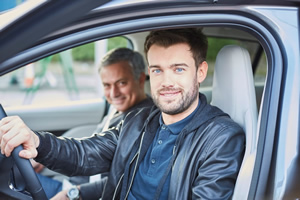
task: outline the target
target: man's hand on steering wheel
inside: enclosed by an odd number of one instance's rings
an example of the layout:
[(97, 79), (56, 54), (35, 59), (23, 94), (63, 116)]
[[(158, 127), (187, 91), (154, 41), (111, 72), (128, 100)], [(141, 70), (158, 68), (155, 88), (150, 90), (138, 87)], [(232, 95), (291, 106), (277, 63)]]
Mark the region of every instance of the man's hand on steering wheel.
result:
[(24, 149), (24, 150), (20, 151), (19, 156), (27, 159), (34, 158), (37, 156), (37, 152), (36, 148), (38, 147), (39, 143), (39, 138), (23, 121), (20, 117), (16, 116), (12, 116), (10, 117), (6, 117), (1, 120), (0, 121), (0, 141), (1, 153), (8, 157), (10, 156), (15, 147), (16, 147), (22, 144)]

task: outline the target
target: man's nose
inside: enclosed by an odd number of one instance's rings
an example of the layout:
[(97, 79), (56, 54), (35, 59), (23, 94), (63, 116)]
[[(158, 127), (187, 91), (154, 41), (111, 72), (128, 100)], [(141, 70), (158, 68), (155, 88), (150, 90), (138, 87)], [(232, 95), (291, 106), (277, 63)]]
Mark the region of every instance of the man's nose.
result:
[(172, 74), (169, 73), (172, 73), (167, 71), (163, 74), (162, 79), (162, 86), (165, 87), (170, 87), (174, 86), (174, 77), (173, 79)]
[(120, 91), (118, 87), (116, 86), (112, 86), (110, 92), (110, 96), (113, 97), (118, 97), (120, 95)]

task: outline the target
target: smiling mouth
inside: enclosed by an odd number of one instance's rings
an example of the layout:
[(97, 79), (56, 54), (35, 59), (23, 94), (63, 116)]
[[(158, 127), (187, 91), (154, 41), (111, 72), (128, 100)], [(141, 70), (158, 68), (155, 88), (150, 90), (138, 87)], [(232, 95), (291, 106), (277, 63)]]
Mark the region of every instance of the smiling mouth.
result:
[(163, 97), (168, 97), (166, 98), (171, 97), (172, 97), (177, 95), (181, 93), (181, 90), (175, 89), (177, 90), (161, 90), (159, 91), (159, 95)]
[(114, 99), (112, 100), (112, 104), (118, 105), (123, 104), (123, 103), (125, 99), (126, 98), (120, 98), (118, 99)]
[(171, 97), (176, 95), (180, 93), (181, 92), (173, 92), (169, 93), (170, 92), (166, 93), (160, 93), (161, 96), (167, 97)]

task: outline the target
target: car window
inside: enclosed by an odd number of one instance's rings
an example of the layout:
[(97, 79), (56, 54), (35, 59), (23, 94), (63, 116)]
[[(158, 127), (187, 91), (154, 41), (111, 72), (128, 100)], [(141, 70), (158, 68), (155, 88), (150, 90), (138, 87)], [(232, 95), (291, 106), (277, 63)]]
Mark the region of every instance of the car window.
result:
[(108, 39), (86, 44), (56, 54), (42, 59), (5, 75), (0, 79), (0, 100), (1, 104), (7, 107), (12, 106), (28, 104), (58, 104), (61, 102), (98, 98), (103, 96), (101, 82), (97, 70), (101, 57), (108, 51), (114, 48), (122, 47), (133, 48), (132, 44), (129, 39), (122, 37), (115, 37)]
[(257, 68), (255, 72), (254, 77), (255, 84), (264, 84), (266, 78), (267, 70), (267, 62), (265, 52), (262, 52), (262, 53), (259, 59), (258, 58), (258, 63)]
[[(266, 76), (267, 67), (266, 58), (264, 51), (261, 51), (260, 55), (257, 55), (257, 54), (260, 49), (261, 48), (259, 42), (241, 40), (228, 38), (212, 37), (208, 37), (208, 46), (207, 61), (209, 65), (207, 77), (203, 83), (201, 83), (201, 87), (210, 87), (212, 86), (213, 78), (214, 67), (216, 59), (216, 57), (218, 53), (221, 49), (223, 47), (226, 45), (232, 45), (230, 44), (238, 45), (248, 50), (251, 60), (252, 64), (254, 64), (258, 66), (255, 66), (254, 74), (254, 78), (255, 84), (264, 84), (264, 83)], [(257, 57), (258, 56), (258, 60), (257, 64), (255, 64), (255, 59), (256, 61)]]

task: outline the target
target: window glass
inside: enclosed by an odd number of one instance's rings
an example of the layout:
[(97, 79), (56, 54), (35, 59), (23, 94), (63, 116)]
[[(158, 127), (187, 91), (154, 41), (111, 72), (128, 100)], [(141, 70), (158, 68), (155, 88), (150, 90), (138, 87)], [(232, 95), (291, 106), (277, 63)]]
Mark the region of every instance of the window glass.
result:
[[(214, 67), (216, 59), (216, 57), (221, 48), (227, 45), (234, 44), (234, 45), (238, 45), (248, 50), (249, 54), (250, 54), (251, 62), (253, 63), (256, 58), (257, 54), (257, 52), (260, 47), (259, 43), (256, 42), (239, 40), (223, 38), (215, 37), (208, 37), (208, 46), (207, 61), (209, 66), (208, 71), (207, 77), (203, 83), (201, 83), (201, 87), (210, 87), (212, 86), (213, 78)], [(255, 83), (260, 82), (258, 83), (262, 83), (265, 81), (267, 66), (266, 61), (266, 57), (264, 53), (264, 51), (263, 50), (260, 56), (259, 54), (259, 61), (256, 68), (254, 75), (254, 79)]]
[(258, 63), (254, 76), (255, 74), (254, 79), (256, 84), (264, 84), (266, 78), (267, 70), (267, 63), (266, 56), (265, 52), (262, 52), (258, 62)]
[(209, 37), (208, 40), (209, 45), (208, 48), (207, 61), (209, 66), (208, 71), (207, 77), (201, 84), (200, 91), (206, 95), (208, 101), (211, 101), (211, 89), (213, 82), (213, 76), (216, 57), (221, 48), (227, 45), (233, 44), (238, 45), (248, 50), (254, 72), (254, 80), (257, 104), (259, 110), (260, 106), (267, 72), (267, 66), (266, 57), (265, 53), (259, 43), (257, 42), (246, 40), (239, 40), (223, 38), (213, 37)]
[(133, 48), (131, 43), (126, 37), (117, 37), (95, 42), (76, 47), (42, 59), (5, 75), (0, 80), (0, 102), (4, 107), (28, 104), (42, 104), (46, 103), (58, 104), (63, 101), (73, 101), (87, 99), (98, 98), (103, 96), (102, 87), (97, 68), (102, 57), (106, 52), (114, 48), (122, 47)]

